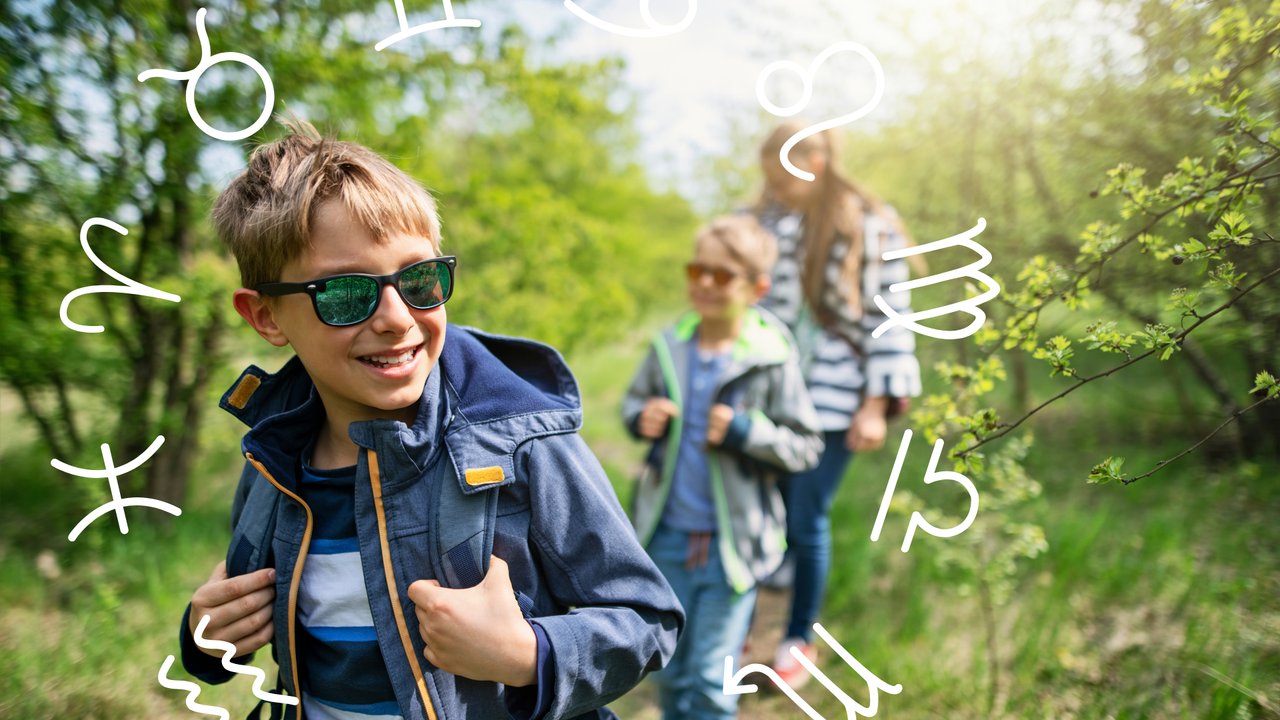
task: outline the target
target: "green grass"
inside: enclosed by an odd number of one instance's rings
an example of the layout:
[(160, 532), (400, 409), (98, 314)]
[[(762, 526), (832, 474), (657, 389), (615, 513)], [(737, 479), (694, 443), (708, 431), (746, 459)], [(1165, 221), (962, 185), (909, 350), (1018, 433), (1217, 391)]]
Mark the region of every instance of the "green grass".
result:
[[(1126, 469), (1142, 470), (1185, 446), (1189, 433), (1163, 376), (1086, 391), (1032, 423), (1037, 437), (1025, 464), (1044, 492), (1011, 514), (982, 509), (971, 533), (1013, 520), (1043, 526), (1050, 549), (1021, 565), (1010, 601), (997, 609), (997, 707), (988, 709), (988, 649), (977, 595), (937, 560), (943, 540), (918, 533), (909, 555), (898, 551), (906, 519), (891, 513), (879, 544), (868, 539), (902, 431), (902, 420), (891, 427), (887, 449), (856, 459), (835, 501), (834, 565), (823, 625), (864, 664), (887, 682), (903, 684), (901, 695), (881, 695), (879, 718), (1189, 718), (1232, 719), (1280, 717), (1280, 467), (1186, 458), (1132, 487), (1090, 486), (1083, 481), (1090, 465), (1109, 454), (1126, 454)], [(209, 449), (182, 517), (169, 524), (148, 523), (146, 510), (131, 510), (131, 533), (122, 537), (109, 517), (97, 521), (75, 545), (65, 542), (66, 531), (99, 501), (102, 488), (59, 475), (39, 453), (8, 446), (0, 486), (0, 646), (8, 671), (0, 674), (0, 717), (189, 718), (181, 693), (160, 688), (155, 675), (166, 655), (176, 652), (177, 622), (190, 594), (225, 552), (227, 502), (238, 472), (233, 446)], [(656, 325), (635, 331), (626, 341), (570, 358), (585, 396), (584, 438), (595, 448), (625, 503), (643, 448), (625, 437), (617, 405)], [(251, 708), (248, 678), (204, 691), (199, 700), (225, 705), (239, 718)], [(803, 717), (783, 696), (761, 693), (742, 701), (744, 718)], [(918, 437), (898, 487), (937, 500), (920, 480), (929, 449)], [(858, 700), (867, 700), (862, 682), (828, 651), (821, 658), (827, 673)], [(654, 718), (650, 691), (642, 689), (615, 704), (625, 718)], [(835, 700), (813, 683), (802, 692), (828, 718), (845, 717)], [(239, 431), (231, 419), (211, 421), (209, 436), (228, 446)], [(1055, 381), (1037, 380), (1034, 395), (1042, 398)], [(54, 578), (47, 557), (61, 568)], [(47, 569), (36, 569), (43, 552)]]

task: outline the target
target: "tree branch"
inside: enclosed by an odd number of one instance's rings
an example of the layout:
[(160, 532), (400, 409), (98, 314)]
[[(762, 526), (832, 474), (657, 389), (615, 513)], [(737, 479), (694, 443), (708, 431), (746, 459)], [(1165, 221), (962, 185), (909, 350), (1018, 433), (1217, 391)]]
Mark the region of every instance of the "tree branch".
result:
[(1273, 398), (1265, 395), (1263, 398), (1247, 407), (1237, 410), (1207, 435), (1193, 445), (1185, 449), (1173, 457), (1159, 461), (1151, 470), (1132, 478), (1121, 478), (1122, 483), (1128, 485), (1152, 475), (1168, 465), (1197, 449), (1229, 424), (1233, 422), (1246, 413)]
[[(1049, 398), (1027, 412), (1011, 423), (1001, 423), (999, 430), (979, 439), (956, 452), (957, 457), (965, 457), (978, 448), (1010, 433), (1028, 419), (1046, 407), (1091, 382), (1111, 375), (1156, 353), (1161, 347), (1153, 347), (1147, 351), (1131, 358), (1111, 368), (1086, 377), (1079, 378), (1077, 382)], [(1179, 342), (1197, 328), (1221, 312), (1233, 306), (1243, 297), (1270, 279), (1280, 275), (1280, 266), (1266, 274), (1209, 313), (1199, 317), (1195, 323), (1183, 330), (1171, 336), (1175, 343)]]

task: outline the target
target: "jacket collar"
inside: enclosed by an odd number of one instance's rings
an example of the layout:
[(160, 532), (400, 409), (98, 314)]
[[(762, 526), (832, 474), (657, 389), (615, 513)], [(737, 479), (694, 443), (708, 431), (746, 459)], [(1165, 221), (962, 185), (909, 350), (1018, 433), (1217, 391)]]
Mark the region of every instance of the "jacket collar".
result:
[[(396, 420), (376, 420), (353, 423), (348, 430), (353, 441), (360, 446), (411, 460), (411, 467), (426, 468), (433, 462), (442, 436), (465, 492), (473, 492), (514, 480), (514, 449), (533, 437), (574, 431), (582, 424), (579, 388), (561, 356), (552, 348), (532, 341), (496, 335), (449, 324), (440, 360), (429, 376), (412, 426)], [(315, 435), (323, 420), (323, 406), (311, 380), (296, 355), (274, 374), (250, 365), (221, 399), (220, 406), (251, 427), (241, 445), (291, 480), (296, 460)]]
[[(744, 314), (741, 332), (733, 347), (732, 356), (735, 365), (759, 363), (768, 364), (785, 362), (793, 344), (789, 333), (778, 319), (767, 311), (757, 306), (751, 306)], [(701, 322), (700, 314), (690, 310), (678, 318), (673, 329), (674, 339), (682, 344), (692, 342)]]

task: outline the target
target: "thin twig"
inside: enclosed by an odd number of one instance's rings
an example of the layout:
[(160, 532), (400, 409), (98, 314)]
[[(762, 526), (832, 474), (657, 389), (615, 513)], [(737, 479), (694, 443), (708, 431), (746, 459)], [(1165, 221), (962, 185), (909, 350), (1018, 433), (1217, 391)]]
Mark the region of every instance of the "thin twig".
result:
[[(1010, 433), (1028, 419), (1046, 407), (1092, 381), (1111, 375), (1163, 349), (1157, 346), (1147, 351), (1113, 367), (1090, 376), (1081, 378), (1075, 383), (1044, 401), (1011, 423), (1001, 423), (1001, 429), (974, 442), (955, 453), (959, 457), (965, 457), (978, 448)], [(1211, 318), (1235, 304), (1243, 297), (1268, 280), (1280, 274), (1280, 266), (1266, 274), (1209, 313), (1199, 317), (1195, 323), (1171, 337), (1175, 344)]]
[(1130, 478), (1122, 478), (1122, 482), (1127, 485), (1150, 476), (1169, 464), (1194, 451), (1213, 437), (1226, 426), (1254, 408), (1269, 400), (1275, 399), (1270, 396), (1266, 396), (1249, 406), (1238, 410), (1233, 413), (1212, 431), (1198, 442), (1172, 457), (1158, 462), (1152, 469), (1141, 475)]

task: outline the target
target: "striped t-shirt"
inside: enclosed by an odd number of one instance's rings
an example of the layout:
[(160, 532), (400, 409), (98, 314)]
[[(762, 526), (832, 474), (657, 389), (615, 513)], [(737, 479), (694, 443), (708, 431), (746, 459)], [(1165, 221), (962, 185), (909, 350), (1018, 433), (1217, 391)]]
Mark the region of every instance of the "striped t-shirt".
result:
[(355, 521), (354, 492), (355, 466), (331, 470), (312, 469), (304, 464), (301, 474), (301, 495), (314, 514), (313, 533), (298, 592), (298, 603), (301, 697), (305, 717), (323, 720), (389, 720), (402, 716), (378, 645), (361, 564)]

